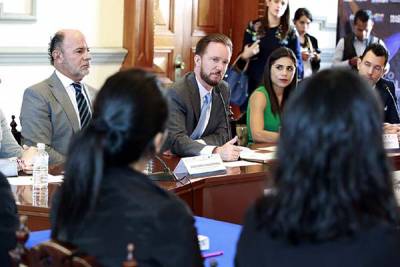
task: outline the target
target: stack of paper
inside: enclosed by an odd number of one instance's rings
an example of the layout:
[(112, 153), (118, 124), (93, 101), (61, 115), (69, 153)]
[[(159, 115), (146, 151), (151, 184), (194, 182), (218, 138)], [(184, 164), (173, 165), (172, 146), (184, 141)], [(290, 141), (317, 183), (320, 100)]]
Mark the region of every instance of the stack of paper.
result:
[(247, 150), (242, 150), (240, 153), (240, 158), (244, 160), (251, 161), (260, 162), (265, 163), (271, 160), (275, 159), (275, 152), (266, 153), (258, 152), (254, 150), (246, 149)]

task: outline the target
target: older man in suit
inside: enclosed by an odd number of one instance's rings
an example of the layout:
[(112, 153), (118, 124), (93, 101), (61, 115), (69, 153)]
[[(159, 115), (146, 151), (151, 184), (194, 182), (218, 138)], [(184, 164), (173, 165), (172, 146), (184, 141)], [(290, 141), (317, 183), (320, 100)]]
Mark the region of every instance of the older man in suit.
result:
[(32, 170), (32, 159), (35, 154), (37, 150), (34, 147), (22, 149), (18, 144), (12, 135), (10, 129), (2, 111), (0, 109), (0, 122), (1, 126), (0, 135), (0, 171), (6, 176), (17, 176), (19, 170), (23, 170), (27, 172)]
[(52, 39), (49, 46), (49, 54), (51, 63), (55, 68), (54, 73), (47, 79), (25, 90), (20, 116), (22, 131), (23, 142), (29, 145), (40, 143), (44, 143), (49, 154), (49, 160), (51, 164), (58, 164), (63, 162), (65, 158), (70, 140), (73, 135), (88, 124), (91, 118), (91, 95), (94, 95), (94, 90), (88, 86), (81, 83), (82, 79), (89, 73), (90, 61), (91, 59), (89, 51), (84, 35), (80, 32), (76, 30), (59, 30)]
[(229, 91), (226, 83), (222, 80), (231, 57), (232, 49), (232, 44), (229, 38), (221, 34), (214, 34), (203, 37), (197, 44), (194, 59), (195, 65), (194, 72), (190, 72), (184, 76), (181, 80), (176, 82), (168, 92), (170, 103), (170, 118), (168, 123), (169, 137), (168, 135), (167, 147), (174, 153), (180, 156), (185, 156), (204, 155), (214, 153), (220, 154), (223, 160), (228, 161), (237, 160), (240, 152), (240, 148), (234, 145), (236, 138), (230, 140), (229, 123), (227, 116), (227, 105), (229, 102)]

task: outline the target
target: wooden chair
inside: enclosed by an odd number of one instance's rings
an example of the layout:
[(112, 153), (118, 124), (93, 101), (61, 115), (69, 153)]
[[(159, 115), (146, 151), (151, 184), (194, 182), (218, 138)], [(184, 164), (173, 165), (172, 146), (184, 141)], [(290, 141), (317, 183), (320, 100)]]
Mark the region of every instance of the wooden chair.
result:
[[(28, 250), (25, 246), (25, 244), (29, 236), (29, 231), (26, 226), (27, 216), (20, 216), (20, 228), (16, 231), (17, 241), (17, 246), (14, 250), (10, 251), (10, 254), (12, 261), (14, 267), (30, 266), (31, 267), (99, 267), (100, 265), (95, 258), (86, 254), (81, 252), (78, 248), (70, 244), (64, 243), (54, 240), (47, 241), (43, 243), (39, 244)], [(138, 267), (137, 262), (133, 256), (134, 248), (134, 244), (128, 244), (127, 249), (127, 259), (122, 263), (121, 267)]]
[(10, 124), (11, 130), (12, 133), (15, 139), (20, 146), (21, 144), (21, 132), (19, 132), (16, 128), (18, 124), (15, 121), (15, 117), (13, 114), (11, 117), (12, 119)]

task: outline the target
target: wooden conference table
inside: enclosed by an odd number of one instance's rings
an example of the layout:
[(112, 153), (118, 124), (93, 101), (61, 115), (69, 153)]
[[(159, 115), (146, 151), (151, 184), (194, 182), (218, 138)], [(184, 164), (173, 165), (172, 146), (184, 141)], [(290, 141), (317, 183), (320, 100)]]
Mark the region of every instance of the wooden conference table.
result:
[[(187, 203), (195, 215), (228, 222), (241, 224), (247, 208), (258, 198), (263, 194), (265, 188), (271, 187), (273, 183), (270, 173), (274, 162), (257, 165), (236, 167), (227, 167), (227, 174), (209, 176), (196, 178), (186, 178), (181, 181), (159, 181), (157, 182), (161, 187), (174, 193)], [(49, 214), (49, 207), (45, 204), (44, 206), (32, 205), (32, 186), (28, 185), (20, 185), (16, 186), (12, 186), (16, 198), (19, 214), (28, 216), (28, 227), (32, 230), (50, 229)], [(400, 170), (400, 149), (390, 155), (390, 160), (393, 162), (394, 170)], [(175, 156), (162, 156), (163, 159), (172, 171), (180, 160)], [(51, 204), (51, 198), (59, 187), (61, 183), (49, 183), (48, 204)], [(155, 161), (155, 169), (161, 169), (161, 164)]]

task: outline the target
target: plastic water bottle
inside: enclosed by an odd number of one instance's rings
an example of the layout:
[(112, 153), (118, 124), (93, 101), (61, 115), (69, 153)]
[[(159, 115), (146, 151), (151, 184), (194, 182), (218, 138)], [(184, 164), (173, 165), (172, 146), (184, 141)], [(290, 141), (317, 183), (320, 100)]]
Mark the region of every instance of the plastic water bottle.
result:
[(37, 144), (38, 151), (37, 155), (33, 158), (33, 188), (32, 192), (33, 204), (35, 206), (43, 206), (48, 207), (48, 167), (49, 155), (45, 150), (45, 146), (42, 142)]

